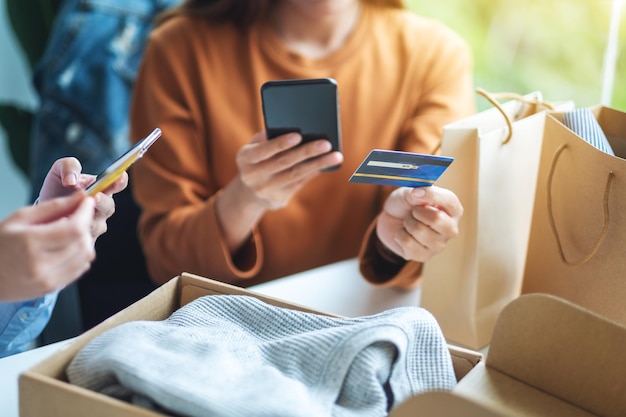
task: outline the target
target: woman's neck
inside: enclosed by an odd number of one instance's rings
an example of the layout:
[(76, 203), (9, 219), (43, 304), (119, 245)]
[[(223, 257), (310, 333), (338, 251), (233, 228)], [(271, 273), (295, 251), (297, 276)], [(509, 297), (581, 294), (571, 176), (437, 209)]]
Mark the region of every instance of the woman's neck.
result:
[(337, 6), (336, 2), (326, 7), (316, 7), (315, 2), (309, 2), (303, 1), (301, 6), (295, 5), (289, 0), (284, 0), (277, 4), (271, 16), (273, 25), (278, 35), (289, 49), (301, 55), (311, 59), (319, 59), (329, 55), (341, 47), (357, 25), (361, 9), (359, 0), (346, 0)]

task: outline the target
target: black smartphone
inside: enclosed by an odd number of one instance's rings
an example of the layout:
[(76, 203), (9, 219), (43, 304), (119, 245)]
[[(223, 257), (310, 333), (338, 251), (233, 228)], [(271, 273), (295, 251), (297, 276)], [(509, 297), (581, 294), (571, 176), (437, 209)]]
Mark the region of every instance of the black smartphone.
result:
[[(332, 151), (342, 152), (339, 110), (339, 100), (336, 80), (329, 78), (316, 78), (314, 79), (295, 79), (268, 81), (261, 86), (261, 94), (264, 120), (268, 139), (272, 139), (282, 134), (294, 132), (300, 133), (303, 138), (303, 143), (322, 138), (328, 140), (332, 146)], [(332, 170), (339, 167), (335, 166), (325, 170)]]

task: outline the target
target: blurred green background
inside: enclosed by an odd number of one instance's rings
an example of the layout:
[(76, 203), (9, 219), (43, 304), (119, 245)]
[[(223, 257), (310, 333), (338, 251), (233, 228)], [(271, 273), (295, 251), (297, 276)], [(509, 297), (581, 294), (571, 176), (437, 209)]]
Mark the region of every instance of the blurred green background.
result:
[[(475, 85), (491, 92), (513, 92), (522, 94), (537, 90), (542, 92), (546, 101), (574, 100), (578, 107), (603, 103), (626, 111), (626, 10), (617, 14), (620, 23), (617, 35), (617, 56), (610, 102), (605, 102), (603, 95), (604, 85), (611, 85), (603, 75), (614, 1), (623, 4), (622, 0), (404, 0), (407, 7), (419, 14), (440, 19), (467, 40), (473, 49), (475, 60)], [(480, 109), (490, 106), (485, 100), (477, 100)]]

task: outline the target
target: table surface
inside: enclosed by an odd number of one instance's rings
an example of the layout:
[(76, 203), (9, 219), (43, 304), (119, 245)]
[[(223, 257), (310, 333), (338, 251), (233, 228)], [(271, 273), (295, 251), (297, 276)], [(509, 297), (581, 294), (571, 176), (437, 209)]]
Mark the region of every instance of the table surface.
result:
[[(357, 259), (351, 259), (304, 272), (252, 287), (248, 290), (329, 313), (352, 317), (363, 316), (377, 313), (391, 308), (410, 305), (419, 305), (421, 293), (419, 289), (404, 291), (388, 288), (375, 287), (366, 282), (359, 273)], [(18, 417), (18, 387), (17, 383), (19, 374), (52, 354), (72, 341), (70, 339), (5, 358), (0, 359), (0, 408), (2, 417)]]

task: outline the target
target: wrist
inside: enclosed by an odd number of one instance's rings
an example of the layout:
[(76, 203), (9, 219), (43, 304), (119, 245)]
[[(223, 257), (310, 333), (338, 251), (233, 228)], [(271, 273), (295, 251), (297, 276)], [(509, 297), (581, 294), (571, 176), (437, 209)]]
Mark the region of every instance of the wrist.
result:
[(375, 238), (374, 245), (378, 254), (387, 262), (396, 265), (400, 265), (406, 263), (405, 259), (394, 252), (390, 249), (376, 236)]

